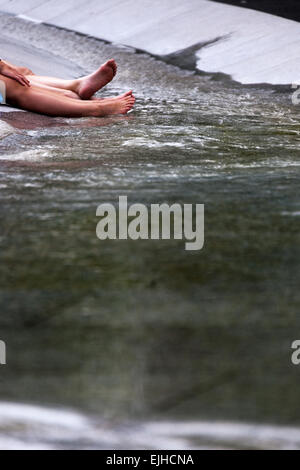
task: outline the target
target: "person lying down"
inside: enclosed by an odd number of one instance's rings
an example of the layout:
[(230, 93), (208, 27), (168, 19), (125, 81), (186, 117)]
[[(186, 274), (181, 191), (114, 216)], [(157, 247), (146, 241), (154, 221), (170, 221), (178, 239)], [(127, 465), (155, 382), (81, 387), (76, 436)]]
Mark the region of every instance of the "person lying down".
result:
[(134, 107), (135, 99), (132, 90), (120, 96), (113, 98), (95, 98), (94, 94), (114, 79), (117, 72), (117, 65), (115, 60), (111, 59), (101, 66), (97, 71), (90, 75), (77, 79), (69, 80), (35, 75), (32, 71), (24, 67), (18, 67), (0, 59), (0, 83), (4, 84), (7, 104), (25, 110), (56, 117), (99, 117), (117, 114), (126, 114)]

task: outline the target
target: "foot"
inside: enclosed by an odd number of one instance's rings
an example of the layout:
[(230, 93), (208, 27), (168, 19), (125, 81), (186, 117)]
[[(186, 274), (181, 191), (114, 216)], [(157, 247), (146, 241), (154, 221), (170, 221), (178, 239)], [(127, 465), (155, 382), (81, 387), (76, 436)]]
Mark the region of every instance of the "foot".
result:
[(124, 98), (131, 96), (133, 96), (133, 92), (132, 90), (116, 97), (102, 98), (100, 98), (92, 97), (91, 100), (96, 101), (105, 101), (105, 102), (118, 100)]
[(132, 94), (127, 96), (122, 96), (117, 99), (113, 99), (109, 101), (99, 101), (95, 103), (95, 113), (92, 115), (99, 116), (104, 116), (118, 114), (127, 114), (133, 107), (135, 103), (135, 98)]
[(89, 100), (96, 92), (105, 86), (113, 79), (117, 72), (117, 65), (115, 60), (111, 59), (101, 66), (97, 71), (90, 75), (79, 80), (79, 84), (77, 92), (81, 99), (85, 100)]

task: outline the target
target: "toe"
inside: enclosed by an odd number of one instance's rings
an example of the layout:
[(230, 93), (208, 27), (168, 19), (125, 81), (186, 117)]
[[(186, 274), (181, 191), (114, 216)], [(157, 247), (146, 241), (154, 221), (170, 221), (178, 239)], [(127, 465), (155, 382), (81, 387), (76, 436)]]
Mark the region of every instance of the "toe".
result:
[(116, 61), (114, 59), (110, 59), (107, 63), (114, 68), (117, 67)]

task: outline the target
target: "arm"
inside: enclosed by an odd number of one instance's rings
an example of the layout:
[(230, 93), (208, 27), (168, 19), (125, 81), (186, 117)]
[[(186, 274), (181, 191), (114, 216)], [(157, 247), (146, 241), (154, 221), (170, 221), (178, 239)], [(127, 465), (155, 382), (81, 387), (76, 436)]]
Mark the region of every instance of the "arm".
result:
[(0, 59), (0, 74), (1, 74), (9, 78), (11, 78), (15, 80), (23, 86), (30, 86), (30, 83), (25, 76), (19, 73), (16, 68), (12, 66)]

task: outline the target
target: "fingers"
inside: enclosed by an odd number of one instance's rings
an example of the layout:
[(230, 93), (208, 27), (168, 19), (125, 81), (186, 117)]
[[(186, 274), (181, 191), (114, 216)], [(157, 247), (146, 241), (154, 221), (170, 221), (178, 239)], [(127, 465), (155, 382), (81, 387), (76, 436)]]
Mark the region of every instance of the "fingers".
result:
[(25, 77), (23, 77), (24, 81), (25, 81), (26, 85), (30, 87), (30, 81)]
[(18, 75), (17, 74), (16, 79), (22, 86), (26, 86), (30, 87), (30, 83), (28, 79), (24, 76), (22, 75)]

